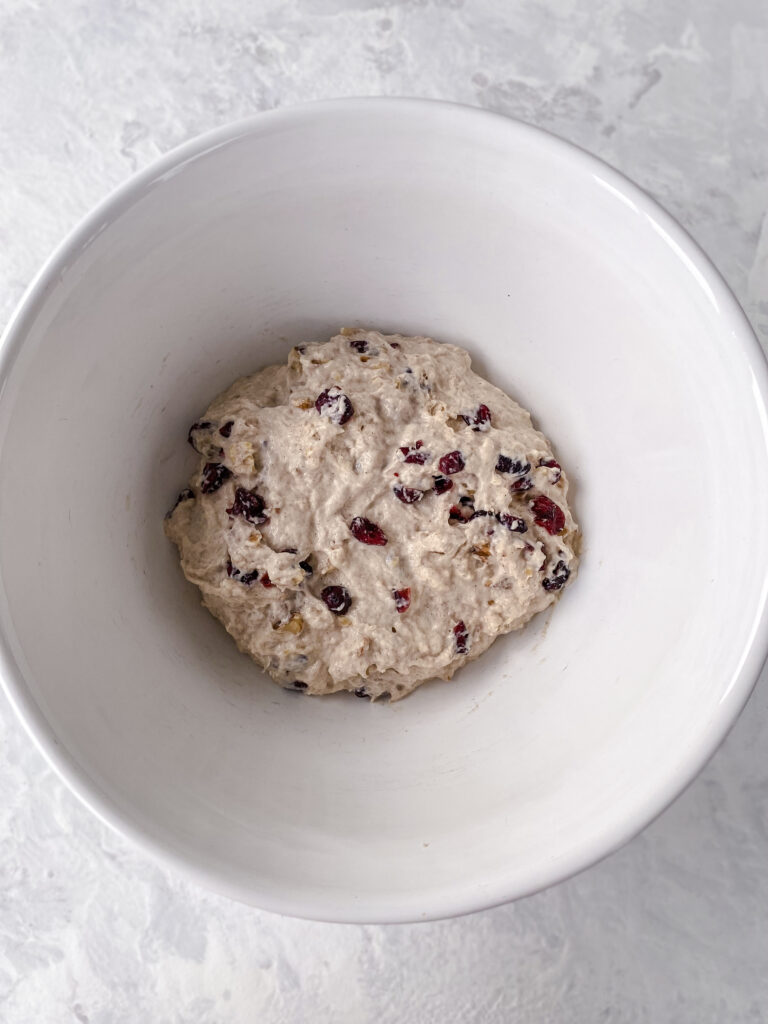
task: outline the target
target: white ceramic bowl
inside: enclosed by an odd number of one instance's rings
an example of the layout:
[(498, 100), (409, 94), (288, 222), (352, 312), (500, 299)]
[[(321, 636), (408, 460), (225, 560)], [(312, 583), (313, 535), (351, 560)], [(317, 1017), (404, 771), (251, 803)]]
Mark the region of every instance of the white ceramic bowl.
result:
[[(539, 130), (477, 110), (419, 101), (362, 100), (320, 104), (262, 115), (184, 145), (118, 190), (59, 248), (30, 289), (4, 339), (0, 412), (0, 559), (4, 681), (13, 706), (62, 777), (104, 821), (220, 892), (280, 912), (335, 921), (401, 921), (462, 913), (530, 893), (589, 865), (636, 833), (686, 785), (714, 750), (744, 703), (766, 653), (768, 455), (765, 361), (741, 311), (713, 267), (680, 228), (644, 193), (599, 161)], [(430, 335), (468, 347), (479, 370), (533, 410), (569, 470), (586, 547), (580, 576), (550, 617), (502, 640), (450, 683), (432, 683), (397, 705), (287, 694), (265, 679), (201, 606), (162, 530), (162, 517), (191, 469), (185, 430), (218, 391), (238, 376), (284, 358), (291, 343), (325, 337), (349, 323)]]

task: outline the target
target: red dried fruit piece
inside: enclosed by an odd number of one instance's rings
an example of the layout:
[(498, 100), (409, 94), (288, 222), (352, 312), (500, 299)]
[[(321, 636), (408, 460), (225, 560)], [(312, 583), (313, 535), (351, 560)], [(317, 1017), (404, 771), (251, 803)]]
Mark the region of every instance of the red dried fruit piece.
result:
[(193, 491), (189, 488), (186, 488), (181, 491), (172, 507), (168, 511), (165, 516), (166, 520), (170, 518), (177, 507), (183, 502), (190, 500), (194, 500), (195, 496)]
[(527, 523), (520, 517), (504, 513), (495, 515), (498, 522), (512, 532), (521, 533), (527, 532)]
[(221, 463), (207, 462), (202, 470), (200, 489), (203, 494), (208, 494), (213, 493), (219, 489), (231, 475), (230, 470)]
[(441, 473), (445, 475), (452, 475), (459, 472), (465, 468), (465, 462), (462, 453), (457, 449), (442, 456), (439, 461), (438, 466)]
[(354, 517), (349, 526), (349, 528), (355, 538), (362, 543), (370, 545), (382, 546), (387, 544), (387, 538), (382, 529), (376, 524), (364, 517)]
[(259, 576), (258, 569), (245, 573), (233, 566), (229, 558), (227, 561), (227, 576), (245, 585), (250, 585), (258, 580)]
[(350, 346), (356, 350), (360, 354), (364, 354), (368, 349), (368, 343), (366, 339), (351, 339), (349, 342)]
[(531, 503), (531, 508), (534, 514), (534, 523), (543, 528), (551, 535), (559, 534), (565, 527), (565, 515), (561, 508), (544, 495), (538, 495)]
[(419, 489), (406, 487), (402, 485), (398, 485), (393, 488), (394, 495), (402, 502), (408, 504), (412, 504), (421, 500), (425, 493)]
[(265, 503), (263, 498), (254, 491), (250, 491), (238, 486), (236, 490), (233, 505), (226, 510), (230, 517), (240, 516), (253, 525), (261, 525), (269, 522), (269, 518), (265, 513)]
[(510, 489), (514, 492), (523, 492), (532, 489), (534, 485), (530, 477), (521, 477), (513, 482)]
[(392, 595), (395, 602), (396, 611), (401, 614), (408, 610), (411, 600), (411, 593), (410, 588), (405, 588), (398, 590), (393, 590)]
[(452, 505), (449, 510), (448, 522), (459, 522), (464, 524), (470, 521), (473, 517), (474, 512), (473, 508), (459, 505)]
[(551, 592), (560, 590), (566, 583), (570, 575), (570, 570), (561, 559), (555, 566), (551, 576), (545, 577), (542, 581), (542, 585), (544, 589)]
[(474, 413), (462, 413), (461, 417), (467, 425), (470, 425), (474, 431), (486, 431), (490, 429), (491, 425), (491, 413), (488, 407), (484, 404), (480, 404)]
[(499, 454), (495, 469), (498, 473), (507, 473), (513, 475), (523, 475), (531, 470), (531, 463)]
[(219, 433), (222, 437), (226, 438), (230, 437), (234, 421), (228, 421), (219, 428)]
[(265, 588), (269, 588), (274, 587), (274, 583), (271, 580), (267, 572), (265, 572), (261, 579), (261, 583)]
[(338, 425), (343, 425), (353, 416), (354, 409), (348, 397), (335, 385), (322, 391), (315, 401), (315, 408), (320, 415), (329, 419)]
[(347, 589), (342, 586), (336, 585), (332, 585), (324, 588), (321, 592), (321, 598), (331, 612), (336, 615), (341, 615), (346, 613), (350, 608), (352, 601), (351, 597)]
[(436, 494), (440, 495), (452, 489), (454, 485), (452, 480), (445, 478), (447, 477), (437, 476), (434, 479), (434, 487)]
[(464, 621), (460, 619), (453, 628), (453, 631), (457, 653), (462, 654), (468, 653), (469, 649), (469, 636)]
[(431, 458), (431, 453), (418, 450), (423, 448), (423, 441), (419, 440), (412, 445), (402, 446), (398, 449), (404, 458), (404, 463), (423, 465)]
[(560, 479), (562, 471), (560, 464), (553, 458), (549, 459), (540, 459), (538, 465), (541, 467), (548, 467), (553, 471), (549, 475), (551, 484), (556, 484)]

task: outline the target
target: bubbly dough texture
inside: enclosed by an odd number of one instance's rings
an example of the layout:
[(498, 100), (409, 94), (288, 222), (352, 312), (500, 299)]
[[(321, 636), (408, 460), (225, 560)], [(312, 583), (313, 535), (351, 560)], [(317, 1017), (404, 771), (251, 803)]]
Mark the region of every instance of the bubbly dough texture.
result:
[(222, 622), (238, 645), (283, 686), (315, 694), (351, 689), (359, 696), (400, 698), (431, 677), (450, 678), (457, 669), (486, 650), (498, 635), (517, 629), (556, 600), (577, 567), (578, 530), (567, 504), (568, 482), (543, 435), (532, 427), (530, 415), (501, 391), (471, 371), (468, 352), (427, 338), (345, 329), (328, 342), (301, 345), (291, 351), (287, 365), (273, 366), (233, 383), (190, 430), (190, 441), (201, 456), (200, 467), (166, 519), (166, 535), (178, 545), (184, 574), (201, 589), (205, 606)]

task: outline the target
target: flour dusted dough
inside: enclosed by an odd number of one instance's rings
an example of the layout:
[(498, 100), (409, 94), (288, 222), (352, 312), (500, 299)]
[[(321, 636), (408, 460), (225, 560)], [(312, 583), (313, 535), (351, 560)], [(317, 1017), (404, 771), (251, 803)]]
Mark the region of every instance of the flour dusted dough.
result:
[(302, 344), (290, 352), (287, 365), (273, 366), (241, 379), (220, 395), (190, 432), (190, 441), (201, 456), (199, 468), (166, 520), (167, 535), (179, 548), (184, 575), (201, 589), (204, 603), (245, 651), (281, 685), (315, 694), (351, 689), (360, 696), (401, 698), (431, 677), (449, 679), (462, 664), (480, 655), (500, 634), (517, 629), (555, 600), (576, 568), (578, 531), (566, 502), (568, 484), (547, 440), (531, 426), (530, 415), (501, 391), (471, 371), (469, 355), (463, 349), (424, 338), (345, 329), (327, 343)]

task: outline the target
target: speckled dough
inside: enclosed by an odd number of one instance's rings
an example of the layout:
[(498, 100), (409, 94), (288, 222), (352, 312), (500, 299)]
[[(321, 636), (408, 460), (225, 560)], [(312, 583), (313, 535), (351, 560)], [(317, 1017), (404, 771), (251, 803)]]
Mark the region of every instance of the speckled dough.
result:
[(532, 427), (529, 413), (472, 371), (465, 350), (430, 340), (346, 329), (326, 343), (301, 345), (291, 351), (287, 365), (273, 366), (238, 381), (216, 399), (189, 434), (202, 463), (166, 521), (167, 535), (179, 546), (184, 574), (202, 590), (204, 603), (246, 651), (281, 685), (317, 694), (353, 689), (359, 696), (400, 698), (431, 677), (449, 679), (461, 665), (481, 654), (501, 634), (518, 628), (555, 600), (575, 570), (578, 533), (566, 500), (568, 485), (547, 440)]

